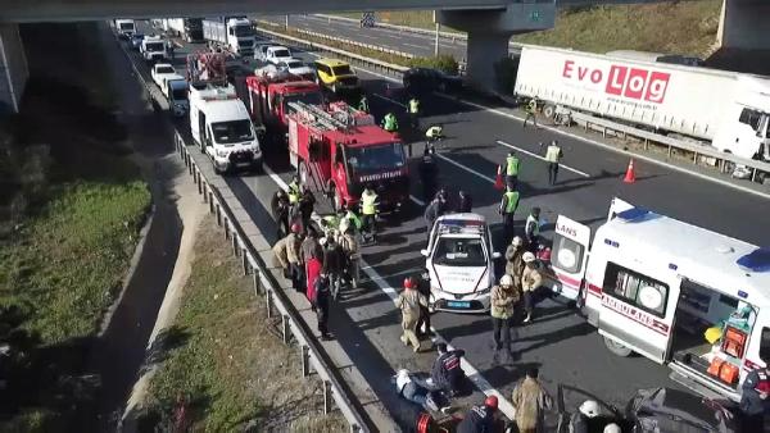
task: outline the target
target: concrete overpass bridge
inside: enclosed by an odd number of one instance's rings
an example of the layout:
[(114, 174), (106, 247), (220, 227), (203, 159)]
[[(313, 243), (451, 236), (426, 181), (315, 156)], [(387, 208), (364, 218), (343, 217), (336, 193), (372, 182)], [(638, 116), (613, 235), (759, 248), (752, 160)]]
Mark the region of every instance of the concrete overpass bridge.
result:
[[(21, 39), (17, 27), (19, 23), (54, 21), (77, 21), (110, 19), (118, 17), (145, 18), (167, 18), (213, 16), (239, 14), (284, 14), (372, 10), (437, 10), (437, 21), (468, 33), (468, 76), (481, 84), (494, 82), (494, 62), (507, 55), (509, 37), (516, 34), (553, 28), (557, 7), (606, 4), (650, 3), (666, 0), (332, 0), (328, 1), (310, 0), (279, 1), (275, 0), (2, 0), (0, 11), (0, 111), (17, 111), (28, 73)], [(770, 4), (763, 0), (724, 0), (718, 43), (727, 47), (754, 49), (770, 48), (769, 29)]]

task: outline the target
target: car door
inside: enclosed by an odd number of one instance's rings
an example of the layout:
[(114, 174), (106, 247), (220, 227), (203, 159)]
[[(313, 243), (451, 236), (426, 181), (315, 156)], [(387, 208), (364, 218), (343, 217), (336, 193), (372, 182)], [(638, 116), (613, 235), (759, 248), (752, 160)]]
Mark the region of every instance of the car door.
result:
[(577, 300), (580, 296), (588, 260), (591, 230), (588, 226), (573, 220), (563, 215), (559, 215), (556, 222), (551, 259), (552, 268), (557, 281), (552, 288), (555, 292), (571, 300)]

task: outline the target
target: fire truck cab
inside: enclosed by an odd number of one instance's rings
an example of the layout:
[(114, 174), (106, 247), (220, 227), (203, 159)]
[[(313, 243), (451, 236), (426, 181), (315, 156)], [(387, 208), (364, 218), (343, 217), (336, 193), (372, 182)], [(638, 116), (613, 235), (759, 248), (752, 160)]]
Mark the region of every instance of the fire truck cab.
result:
[(366, 185), (371, 184), (379, 196), (380, 211), (399, 210), (409, 199), (408, 165), (402, 142), (397, 134), (390, 133), (377, 126), (371, 115), (352, 108), (343, 102), (332, 103), (326, 108), (299, 102), (290, 102), (289, 106), (292, 112), (288, 115), (290, 163), (298, 170), (301, 182), (327, 194), (336, 210), (343, 204), (356, 206)]
[(277, 142), (285, 143), (288, 122), (287, 115), (292, 112), (291, 103), (300, 102), (312, 105), (320, 105), (323, 101), (323, 95), (321, 89), (317, 84), (303, 79), (294, 75), (281, 73), (270, 75), (266, 74), (251, 76), (246, 79), (248, 91), (248, 107), (253, 120), (258, 125), (264, 126), (268, 135)]
[(552, 288), (566, 297), (579, 300), (590, 323), (598, 328), (608, 349), (618, 355), (627, 356), (635, 352), (673, 369), (672, 379), (703, 395), (740, 401), (742, 383), (749, 371), (766, 365), (763, 359), (770, 359), (770, 249), (763, 248), (637, 207), (616, 198), (612, 202), (607, 221), (596, 230), (591, 246), (591, 228), (560, 215), (557, 219), (551, 259), (556, 282)]

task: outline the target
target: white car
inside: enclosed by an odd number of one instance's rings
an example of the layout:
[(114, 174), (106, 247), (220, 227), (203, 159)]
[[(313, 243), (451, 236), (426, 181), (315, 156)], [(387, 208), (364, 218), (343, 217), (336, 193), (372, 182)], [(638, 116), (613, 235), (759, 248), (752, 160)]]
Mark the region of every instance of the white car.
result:
[(316, 71), (311, 67), (306, 64), (300, 60), (296, 59), (291, 59), (291, 60), (278, 63), (277, 67), (279, 70), (288, 71), (290, 74), (298, 76), (311, 81), (315, 80), (316, 75)]
[(435, 222), (431, 231), (427, 249), (422, 250), (421, 254), (426, 257), (426, 268), (431, 287), (430, 304), (432, 310), (449, 311), (463, 313), (480, 313), (490, 310), (490, 290), (495, 283), (494, 260), (500, 257), (500, 253), (493, 251), (493, 245), (490, 231), (483, 216), (472, 213), (461, 213), (442, 216)]
[(164, 89), (165, 85), (165, 81), (174, 76), (175, 78), (179, 76), (176, 71), (172, 64), (164, 63), (156, 63), (151, 69), (151, 76), (153, 81), (160, 89)]
[(293, 60), (293, 56), (290, 50), (283, 46), (271, 46), (266, 49), (265, 56), (264, 60), (269, 63), (278, 64), (282, 62), (287, 62)]

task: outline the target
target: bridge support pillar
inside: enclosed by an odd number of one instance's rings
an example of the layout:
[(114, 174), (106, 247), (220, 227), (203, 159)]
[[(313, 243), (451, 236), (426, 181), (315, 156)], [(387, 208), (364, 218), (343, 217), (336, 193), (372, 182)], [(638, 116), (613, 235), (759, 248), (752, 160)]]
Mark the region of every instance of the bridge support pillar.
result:
[(436, 11), (436, 22), (468, 33), (467, 56), (467, 74), (470, 81), (477, 86), (484, 88), (497, 90), (499, 81), (496, 76), (495, 67), (496, 63), (507, 56), (509, 52), (509, 42), (512, 35), (553, 28), (556, 8), (554, 2), (546, 3), (511, 3), (505, 9), (485, 10), (456, 10)]
[(0, 23), (0, 114), (17, 113), (19, 110), (21, 99), (29, 74), (25, 53), (17, 24)]
[(717, 44), (723, 48), (746, 50), (770, 50), (770, 6), (765, 0), (724, 0), (717, 38)]

